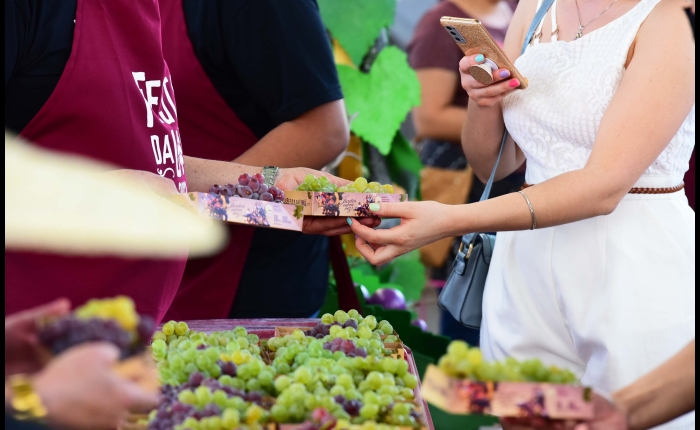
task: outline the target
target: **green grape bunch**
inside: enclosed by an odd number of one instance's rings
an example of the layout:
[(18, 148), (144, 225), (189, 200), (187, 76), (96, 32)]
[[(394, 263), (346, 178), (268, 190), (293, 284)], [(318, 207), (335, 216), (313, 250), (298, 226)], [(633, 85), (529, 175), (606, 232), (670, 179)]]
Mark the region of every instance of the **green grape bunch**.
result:
[(312, 174), (308, 174), (305, 178), (303, 183), (296, 188), (297, 191), (308, 191), (330, 193), (340, 192), (359, 193), (390, 194), (396, 193), (393, 185), (387, 184), (383, 185), (377, 182), (368, 182), (366, 178), (359, 177), (349, 184), (339, 187), (332, 183), (327, 177), (323, 176), (318, 178)]
[(437, 366), (448, 375), (458, 379), (468, 379), (487, 382), (542, 382), (571, 385), (579, 383), (578, 379), (574, 373), (568, 370), (561, 369), (555, 366), (546, 366), (538, 359), (525, 360), (521, 362), (511, 357), (501, 361), (488, 362), (484, 360), (480, 349), (471, 347), (464, 341), (453, 341), (448, 347), (447, 354), (440, 358)]

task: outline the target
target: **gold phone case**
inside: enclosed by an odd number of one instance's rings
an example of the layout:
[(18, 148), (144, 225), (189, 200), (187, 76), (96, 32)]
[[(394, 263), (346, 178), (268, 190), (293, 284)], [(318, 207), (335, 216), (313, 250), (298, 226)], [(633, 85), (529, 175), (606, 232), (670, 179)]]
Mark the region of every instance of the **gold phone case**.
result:
[[(440, 23), (457, 44), (466, 56), (482, 54), (488, 59), (494, 62), (500, 68), (508, 69), (511, 73), (511, 78), (519, 79), (520, 85), (517, 89), (524, 89), (528, 87), (527, 79), (523, 77), (485, 28), (479, 20), (450, 17), (441, 17)], [(492, 80), (492, 75), (487, 71), (489, 66), (472, 66), (469, 71), (475, 79), (484, 84), (490, 84), (489, 80)]]

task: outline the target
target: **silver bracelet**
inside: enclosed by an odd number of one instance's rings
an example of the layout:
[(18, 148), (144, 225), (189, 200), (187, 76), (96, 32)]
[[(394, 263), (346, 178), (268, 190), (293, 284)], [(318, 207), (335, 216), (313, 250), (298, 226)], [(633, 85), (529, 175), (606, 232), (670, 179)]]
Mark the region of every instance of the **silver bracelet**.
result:
[(531, 230), (535, 230), (537, 226), (537, 222), (534, 209), (528, 197), (523, 191), (519, 191), (519, 195), (520, 194), (524, 197), (529, 208), (531, 214), (532, 224)]

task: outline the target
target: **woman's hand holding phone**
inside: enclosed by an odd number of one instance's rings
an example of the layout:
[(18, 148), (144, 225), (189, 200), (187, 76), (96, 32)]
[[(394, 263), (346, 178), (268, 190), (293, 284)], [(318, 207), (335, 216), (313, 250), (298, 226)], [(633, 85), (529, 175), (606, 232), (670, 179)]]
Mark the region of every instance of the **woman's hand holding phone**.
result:
[(499, 103), (502, 99), (520, 86), (520, 80), (511, 77), (511, 73), (508, 69), (502, 68), (493, 71), (493, 83), (489, 85), (480, 84), (469, 72), (469, 67), (484, 63), (485, 57), (481, 54), (466, 56), (460, 61), (459, 66), (461, 85), (475, 103), (482, 107), (492, 107)]

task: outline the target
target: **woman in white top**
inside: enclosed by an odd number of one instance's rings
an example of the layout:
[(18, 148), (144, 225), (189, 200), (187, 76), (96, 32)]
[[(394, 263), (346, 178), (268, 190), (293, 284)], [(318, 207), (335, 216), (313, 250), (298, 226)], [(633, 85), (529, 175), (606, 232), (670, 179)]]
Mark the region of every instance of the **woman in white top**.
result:
[[(352, 221), (358, 248), (373, 264), (381, 264), (404, 253), (441, 238), (475, 232), (499, 231), (484, 294), (481, 348), (492, 359), (533, 357), (577, 371), (583, 383), (610, 394), (664, 362), (695, 338), (695, 217), (682, 190), (682, 182), (695, 141), (695, 44), (680, 0), (558, 0), (543, 20), (537, 36), (523, 56), (518, 55), (538, 5), (538, 0), (521, 0), (506, 38), (505, 51), (529, 82), (527, 90), (511, 91), (519, 85), (500, 70), (493, 72), (497, 82), (485, 88), (467, 73), (469, 66), (484, 60), (478, 56), (465, 57), (460, 64), (462, 85), (471, 98), (462, 137), (464, 150), (478, 176), (485, 181), (494, 165), (505, 125), (510, 133), (496, 179), (506, 176), (527, 159), (526, 182), (532, 186), (523, 191), (468, 205), (445, 206), (434, 202), (384, 204), (371, 207), (379, 216), (401, 218), (400, 226), (387, 230), (372, 230)], [(694, 416), (683, 417), (669, 425), (673, 427), (694, 426)]]

